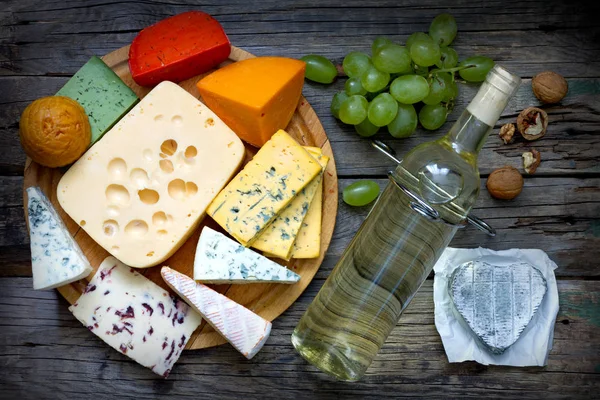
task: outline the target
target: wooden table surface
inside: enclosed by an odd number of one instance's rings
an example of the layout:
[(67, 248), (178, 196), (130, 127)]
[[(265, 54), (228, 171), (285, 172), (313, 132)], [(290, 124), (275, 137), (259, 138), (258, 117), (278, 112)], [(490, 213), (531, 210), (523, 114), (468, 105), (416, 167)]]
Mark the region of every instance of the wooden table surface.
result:
[[(140, 398), (336, 398), (415, 397), (598, 398), (600, 390), (600, 32), (599, 6), (576, 1), (466, 1), (389, 0), (303, 1), (151, 1), (3, 0), (0, 4), (0, 266), (0, 398), (112, 398), (130, 395)], [(479, 53), (491, 57), (525, 79), (521, 89), (510, 103), (479, 157), (483, 188), (473, 212), (496, 227), (498, 235), (492, 239), (472, 228), (459, 232), (451, 244), (458, 247), (541, 248), (557, 263), (560, 310), (555, 326), (553, 347), (546, 367), (517, 368), (481, 365), (474, 362), (449, 364), (434, 324), (431, 277), (417, 294), (361, 383), (339, 383), (320, 373), (297, 355), (289, 340), (292, 331), (369, 210), (349, 207), (341, 202), (333, 241), (318, 275), (298, 301), (275, 322), (271, 336), (261, 353), (248, 362), (229, 345), (184, 353), (168, 379), (164, 381), (101, 342), (72, 316), (56, 291), (32, 291), (28, 234), (22, 208), (22, 176), (25, 157), (18, 140), (19, 113), (35, 98), (54, 94), (91, 55), (102, 55), (129, 43), (140, 29), (166, 17), (192, 9), (207, 11), (222, 23), (232, 43), (255, 54), (296, 57), (315, 52), (338, 62), (351, 50), (369, 51), (371, 41), (380, 34), (403, 42), (411, 32), (426, 31), (433, 16), (450, 10), (458, 22), (459, 33), (454, 45), (461, 58)], [(333, 145), (341, 189), (360, 178), (371, 178), (386, 185), (385, 174), (393, 165), (347, 127), (335, 121), (328, 111), (332, 95), (343, 88), (344, 78), (329, 86), (307, 83), (303, 92), (317, 112)], [(560, 105), (545, 106), (550, 122), (547, 135), (538, 142), (503, 145), (497, 136), (499, 125), (514, 121), (522, 108), (539, 104), (530, 91), (530, 77), (546, 69), (564, 74), (571, 90)], [(506, 164), (521, 167), (521, 154), (532, 145), (542, 153), (543, 162), (534, 176), (526, 176), (523, 193), (510, 203), (491, 199), (485, 188), (485, 179), (492, 170)], [(387, 134), (379, 134), (401, 155), (417, 144), (440, 137), (476, 92), (476, 86), (461, 85), (457, 107), (442, 130), (432, 133), (419, 129), (410, 139), (392, 140)]]

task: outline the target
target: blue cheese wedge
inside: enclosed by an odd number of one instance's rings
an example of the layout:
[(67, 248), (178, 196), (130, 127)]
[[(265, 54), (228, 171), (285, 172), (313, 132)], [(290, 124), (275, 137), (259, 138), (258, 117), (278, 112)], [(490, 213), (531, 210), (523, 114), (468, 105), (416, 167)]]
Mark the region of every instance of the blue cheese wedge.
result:
[(33, 289), (38, 290), (55, 288), (84, 278), (92, 272), (89, 262), (69, 232), (55, 209), (39, 187), (28, 187), (27, 191), (28, 201), (28, 220), (29, 226), (33, 281)]
[(161, 274), (168, 286), (173, 290), (196, 311), (237, 350), (249, 360), (258, 353), (270, 335), (272, 324), (250, 310), (208, 287), (168, 267), (162, 267)]
[(103, 262), (79, 299), (69, 309), (77, 319), (93, 333), (113, 348), (161, 376), (166, 378), (185, 347), (192, 334), (201, 322), (201, 316), (180, 300), (172, 296), (153, 282), (113, 257), (108, 257)]
[(527, 263), (519, 261), (497, 265), (479, 259), (462, 264), (453, 271), (449, 284), (449, 291), (455, 307), (480, 341), (494, 354), (501, 354), (510, 346), (516, 342), (537, 311), (547, 290), (546, 280), (538, 269)]
[(197, 246), (194, 263), (194, 280), (206, 283), (260, 283), (271, 282), (292, 284), (300, 281), (300, 276), (292, 271), (243, 246), (220, 233), (208, 227), (204, 227)]

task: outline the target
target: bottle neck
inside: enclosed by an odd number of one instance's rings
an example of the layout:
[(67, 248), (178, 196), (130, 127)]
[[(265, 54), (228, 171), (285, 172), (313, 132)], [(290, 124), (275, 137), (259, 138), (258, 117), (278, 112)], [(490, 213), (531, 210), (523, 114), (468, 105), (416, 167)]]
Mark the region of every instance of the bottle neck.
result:
[(480, 151), (488, 137), (492, 127), (480, 120), (467, 109), (462, 114), (457, 121), (452, 127), (449, 132), (442, 140), (457, 153), (464, 156), (470, 156), (476, 158), (479, 151)]

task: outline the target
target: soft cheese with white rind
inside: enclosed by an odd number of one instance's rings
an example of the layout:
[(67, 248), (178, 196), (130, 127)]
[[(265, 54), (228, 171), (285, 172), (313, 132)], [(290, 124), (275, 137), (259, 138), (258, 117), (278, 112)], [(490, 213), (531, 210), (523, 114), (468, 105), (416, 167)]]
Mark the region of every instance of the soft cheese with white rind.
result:
[(77, 319), (93, 333), (113, 348), (159, 375), (166, 377), (181, 354), (193, 332), (200, 324), (202, 318), (182, 301), (172, 296), (166, 291), (128, 266), (120, 262), (113, 257), (108, 257), (103, 262), (79, 299), (69, 309)]
[(196, 282), (187, 276), (175, 271), (168, 267), (162, 267), (161, 272), (164, 281), (185, 301), (193, 308), (219, 333), (235, 348), (249, 360), (262, 348), (269, 336), (273, 324), (243, 306), (202, 284)]
[(185, 241), (198, 225), (210, 203), (234, 174), (242, 162), (245, 149), (240, 139), (208, 108), (178, 85), (165, 81), (158, 85), (75, 163), (60, 180), (57, 191), (59, 201), (64, 210), (99, 244), (124, 263), (133, 267), (144, 268), (158, 264), (174, 253)]
[(547, 290), (546, 280), (540, 271), (530, 264), (523, 262), (509, 263), (505, 265), (494, 265), (479, 259), (464, 263), (454, 270), (449, 281), (449, 292), (456, 308), (473, 331), (477, 338), (494, 354), (501, 354), (510, 346), (517, 341), (537, 311)]
[(195, 254), (194, 267), (194, 279), (206, 283), (261, 283), (270, 282), (292, 284), (300, 281), (300, 276), (292, 271), (243, 246), (222, 234), (208, 227), (203, 227)]
[(67, 229), (62, 220), (48, 199), (39, 187), (28, 187), (27, 191), (28, 201), (28, 220), (29, 226), (33, 281), (33, 289), (38, 290), (55, 288), (84, 278), (92, 272), (89, 262)]

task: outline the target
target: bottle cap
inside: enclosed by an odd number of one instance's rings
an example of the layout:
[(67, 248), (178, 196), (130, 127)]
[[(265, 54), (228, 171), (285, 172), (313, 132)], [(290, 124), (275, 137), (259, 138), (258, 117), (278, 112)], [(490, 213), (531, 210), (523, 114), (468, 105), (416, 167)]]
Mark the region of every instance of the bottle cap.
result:
[(506, 106), (510, 98), (517, 90), (522, 80), (517, 76), (512, 74), (499, 65), (495, 65), (489, 72), (476, 95), (466, 108), (471, 114), (484, 123), (492, 128), (495, 125)]

